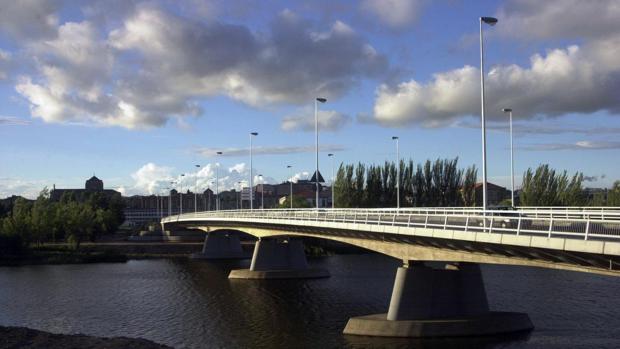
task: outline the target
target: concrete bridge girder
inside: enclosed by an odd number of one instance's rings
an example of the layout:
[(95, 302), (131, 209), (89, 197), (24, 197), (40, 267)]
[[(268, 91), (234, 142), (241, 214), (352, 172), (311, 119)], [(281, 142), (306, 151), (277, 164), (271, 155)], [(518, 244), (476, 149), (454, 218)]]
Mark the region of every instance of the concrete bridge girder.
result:
[[(344, 230), (330, 221), (327, 227), (300, 226), (298, 221), (285, 221), (278, 224), (255, 224), (248, 222), (219, 222), (194, 224), (190, 222), (184, 224), (187, 228), (213, 232), (228, 230), (237, 230), (261, 238), (284, 236), (309, 237), (337, 241), (380, 253), (402, 260), (460, 262), (525, 266), (593, 273), (616, 276), (620, 276), (620, 260), (616, 257), (607, 258), (598, 256), (596, 260), (588, 262), (585, 258), (573, 255), (568, 251), (549, 249), (553, 247), (567, 246), (567, 242), (545, 241), (540, 240), (571, 240), (565, 239), (550, 239), (534, 236), (520, 236), (483, 233), (473, 237), (465, 232), (455, 231), (451, 233), (437, 229), (418, 230), (415, 235), (399, 227), (371, 226), (371, 229), (359, 231), (348, 229)], [(585, 241), (598, 246), (597, 251), (602, 250), (601, 241)], [(456, 249), (447, 244), (459, 244)], [(540, 255), (546, 255), (544, 260)], [(559, 262), (569, 260), (573, 262)]]

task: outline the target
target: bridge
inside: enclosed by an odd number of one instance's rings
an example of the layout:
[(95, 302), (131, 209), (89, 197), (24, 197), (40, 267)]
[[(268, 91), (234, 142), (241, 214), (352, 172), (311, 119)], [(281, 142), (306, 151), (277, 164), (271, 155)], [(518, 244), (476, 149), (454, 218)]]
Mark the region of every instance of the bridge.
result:
[(384, 254), (403, 261), (403, 266), (397, 269), (388, 313), (351, 318), (345, 327), (344, 334), (411, 337), (481, 335), (533, 329), (527, 314), (490, 311), (479, 264), (497, 264), (530, 266), (620, 276), (620, 209), (562, 208), (522, 208), (518, 210), (485, 210), (466, 208), (408, 208), (404, 209), (289, 209), (212, 211), (183, 214), (165, 217), (161, 222), (164, 229), (199, 229), (206, 232), (203, 251), (193, 257), (209, 259), (246, 257), (241, 247), (238, 231), (257, 237), (249, 269), (231, 271), (229, 278), (254, 279), (328, 277), (328, 271), (310, 268), (306, 260), (302, 238), (307, 237), (337, 241)]

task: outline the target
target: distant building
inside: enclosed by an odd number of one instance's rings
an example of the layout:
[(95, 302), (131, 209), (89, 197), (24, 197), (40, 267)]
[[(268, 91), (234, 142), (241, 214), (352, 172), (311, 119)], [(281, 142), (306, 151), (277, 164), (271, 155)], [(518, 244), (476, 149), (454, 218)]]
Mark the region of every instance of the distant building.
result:
[(59, 201), (65, 194), (73, 196), (75, 200), (81, 201), (85, 200), (91, 193), (100, 193), (105, 196), (111, 197), (116, 195), (120, 196), (121, 195), (118, 191), (110, 189), (104, 189), (103, 181), (95, 176), (93, 176), (85, 182), (85, 189), (56, 189), (55, 184), (50, 192), (50, 199), (53, 201)]
[[(497, 205), (504, 200), (510, 198), (510, 191), (505, 188), (495, 184), (487, 182), (487, 205), (490, 206)], [(483, 194), (483, 183), (481, 182), (475, 184), (475, 194), (476, 206), (482, 206)]]

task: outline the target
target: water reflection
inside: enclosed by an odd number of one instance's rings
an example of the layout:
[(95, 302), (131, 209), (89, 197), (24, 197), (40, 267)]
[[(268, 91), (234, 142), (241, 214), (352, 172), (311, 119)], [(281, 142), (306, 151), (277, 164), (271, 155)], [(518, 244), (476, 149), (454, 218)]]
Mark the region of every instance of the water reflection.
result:
[(387, 310), (394, 274), (400, 261), (377, 255), (346, 255), (312, 260), (313, 265), (329, 269), (332, 277), (325, 279), (303, 280), (227, 280), (229, 269), (248, 267), (249, 261), (228, 261), (212, 262), (181, 260), (131, 261), (125, 264), (107, 264), (0, 268), (0, 324), (27, 326), (50, 331), (68, 333), (85, 333), (94, 335), (143, 337), (180, 348), (318, 348), (546, 348), (583, 347), (620, 348), (620, 321), (616, 315), (620, 302), (616, 295), (619, 284), (616, 278), (558, 271), (498, 266), (483, 267), (490, 304), (497, 310), (528, 312), (537, 329), (532, 333), (506, 337), (467, 338), (419, 340), (346, 336), (341, 333), (349, 317), (383, 312)]

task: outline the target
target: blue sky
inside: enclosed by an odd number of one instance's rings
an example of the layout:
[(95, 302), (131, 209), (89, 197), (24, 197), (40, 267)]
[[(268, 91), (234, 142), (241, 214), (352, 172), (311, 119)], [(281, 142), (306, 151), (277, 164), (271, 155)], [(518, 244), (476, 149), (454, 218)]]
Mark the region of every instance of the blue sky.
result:
[[(620, 102), (620, 8), (615, 0), (593, 2), (512, 0), (502, 1), (415, 0), (315, 1), (166, 1), (94, 1), (28, 0), (5, 4), (0, 21), (0, 197), (16, 194), (34, 197), (45, 186), (80, 187), (94, 172), (106, 185), (127, 194), (160, 193), (183, 172), (182, 188), (214, 186), (215, 162), (219, 163), (220, 190), (249, 179), (249, 132), (259, 132), (255, 140), (254, 174), (263, 174), (267, 182), (280, 182), (292, 175), (285, 165), (291, 164), (298, 179), (314, 170), (313, 97), (324, 96), (329, 101), (321, 106), (321, 171), (328, 177), (332, 166), (326, 153), (335, 152), (336, 162), (381, 163), (395, 158), (392, 136), (400, 136), (401, 157), (416, 160), (459, 157), (462, 166), (481, 165), (478, 16), (498, 16), (496, 27), (484, 26), (488, 119), (488, 173), (490, 181), (507, 186), (510, 172), (507, 116), (498, 111), (503, 107), (514, 108), (517, 184), (525, 169), (547, 162), (557, 169), (583, 172), (589, 179), (585, 186), (607, 187), (620, 177), (617, 163)], [(224, 151), (225, 157), (213, 158), (215, 151)]]

